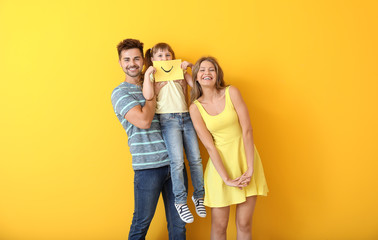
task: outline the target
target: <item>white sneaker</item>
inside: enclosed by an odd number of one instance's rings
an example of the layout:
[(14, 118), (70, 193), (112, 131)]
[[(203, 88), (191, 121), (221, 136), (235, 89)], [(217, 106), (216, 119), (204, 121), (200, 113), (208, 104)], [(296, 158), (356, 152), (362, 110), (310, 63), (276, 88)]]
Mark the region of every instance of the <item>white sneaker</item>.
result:
[(196, 199), (192, 195), (192, 199), (194, 203), (196, 212), (200, 217), (205, 218), (206, 216), (206, 209), (204, 205), (204, 200), (202, 198)]

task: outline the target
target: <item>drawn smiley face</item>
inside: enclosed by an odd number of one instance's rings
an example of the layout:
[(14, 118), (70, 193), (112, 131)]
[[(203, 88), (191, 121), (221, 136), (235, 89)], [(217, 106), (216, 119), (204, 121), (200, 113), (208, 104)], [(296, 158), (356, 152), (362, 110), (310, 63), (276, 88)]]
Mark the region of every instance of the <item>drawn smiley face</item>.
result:
[(153, 65), (156, 69), (155, 75), (155, 81), (159, 82), (160, 81), (167, 81), (184, 79), (183, 72), (181, 68), (181, 59), (174, 59), (176, 60), (158, 61), (153, 61)]
[(169, 70), (165, 70), (163, 67), (162, 65), (161, 68), (164, 72), (168, 73), (172, 71), (173, 67), (173, 64)]

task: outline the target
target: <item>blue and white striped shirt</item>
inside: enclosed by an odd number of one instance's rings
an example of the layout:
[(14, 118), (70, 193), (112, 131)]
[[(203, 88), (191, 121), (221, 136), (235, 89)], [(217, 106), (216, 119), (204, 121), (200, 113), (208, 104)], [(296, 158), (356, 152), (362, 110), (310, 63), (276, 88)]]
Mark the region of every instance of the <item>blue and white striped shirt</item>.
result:
[(155, 114), (150, 129), (141, 129), (128, 122), (124, 117), (129, 110), (138, 105), (144, 106), (145, 102), (142, 92), (141, 87), (127, 82), (123, 82), (113, 90), (111, 97), (112, 104), (117, 117), (128, 135), (128, 143), (132, 157), (132, 166), (134, 170), (138, 170), (156, 168), (169, 165), (170, 161), (168, 155), (161, 132), (159, 121)]

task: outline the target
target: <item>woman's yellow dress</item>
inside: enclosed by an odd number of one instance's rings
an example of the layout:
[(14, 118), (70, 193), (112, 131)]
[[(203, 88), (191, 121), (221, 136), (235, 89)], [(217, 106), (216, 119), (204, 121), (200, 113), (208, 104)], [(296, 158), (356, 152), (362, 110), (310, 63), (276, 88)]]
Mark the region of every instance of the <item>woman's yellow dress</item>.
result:
[[(197, 100), (193, 102), (198, 108), (207, 128), (212, 135), (214, 142), (229, 176), (232, 179), (239, 177), (247, 170), (247, 163), (245, 153), (241, 125), (240, 127), (238, 116), (235, 110), (229, 94), (229, 86), (225, 91), (225, 108), (220, 114), (213, 116), (208, 114), (201, 104)], [(212, 163), (211, 159), (208, 161), (204, 175), (205, 195), (204, 204), (209, 207), (223, 207), (244, 202), (248, 196), (261, 195), (266, 196), (268, 191), (267, 185), (261, 160), (255, 146), (254, 147), (254, 171), (249, 185), (240, 190), (239, 188), (227, 186), (223, 181)]]

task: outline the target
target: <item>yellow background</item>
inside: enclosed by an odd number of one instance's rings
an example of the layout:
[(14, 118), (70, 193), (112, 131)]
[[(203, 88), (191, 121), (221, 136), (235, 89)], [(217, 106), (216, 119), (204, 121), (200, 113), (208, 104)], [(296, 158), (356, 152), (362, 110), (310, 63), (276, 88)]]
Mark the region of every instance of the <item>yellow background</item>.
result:
[[(258, 198), (253, 226), (254, 239), (268, 240), (337, 239), (378, 239), (377, 106), (378, 94), (378, 1), (317, 0), (301, 1), (262, 0), (258, 1), (131, 1), (34, 1), (0, 0), (0, 135), (0, 240), (117, 240), (126, 239), (131, 221), (133, 208), (133, 175), (126, 134), (114, 114), (110, 100), (111, 91), (125, 78), (119, 65), (115, 46), (123, 39), (131, 37), (141, 39), (147, 48), (160, 41), (169, 43), (175, 51), (177, 58), (194, 62), (204, 54), (217, 57), (225, 73), (225, 80), (240, 89), (250, 110), (256, 145), (261, 155), (270, 191), (269, 196)], [(148, 234), (148, 239), (167, 239), (163, 206), (160, 202)], [(195, 218), (195, 222), (187, 226), (189, 239), (209, 239), (210, 216), (205, 219)], [(232, 216), (229, 226), (229, 239), (235, 239), (235, 227)], [(206, 160), (208, 156), (201, 146), (202, 157)]]

